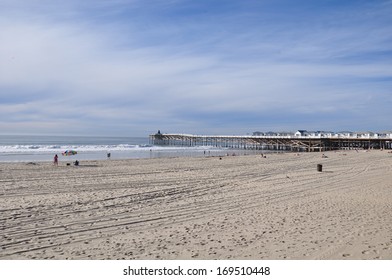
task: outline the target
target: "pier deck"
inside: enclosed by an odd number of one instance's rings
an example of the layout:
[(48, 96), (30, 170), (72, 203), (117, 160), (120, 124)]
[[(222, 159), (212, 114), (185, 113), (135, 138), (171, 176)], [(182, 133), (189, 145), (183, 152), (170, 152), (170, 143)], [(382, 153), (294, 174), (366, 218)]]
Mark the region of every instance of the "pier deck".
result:
[(181, 134), (165, 134), (157, 133), (150, 136), (150, 144), (154, 145), (169, 146), (210, 146), (224, 148), (267, 150), (298, 151), (322, 151), (350, 149), (392, 149), (392, 138), (388, 138), (372, 137), (368, 138), (346, 137), (325, 137), (303, 136), (222, 136), (201, 135)]

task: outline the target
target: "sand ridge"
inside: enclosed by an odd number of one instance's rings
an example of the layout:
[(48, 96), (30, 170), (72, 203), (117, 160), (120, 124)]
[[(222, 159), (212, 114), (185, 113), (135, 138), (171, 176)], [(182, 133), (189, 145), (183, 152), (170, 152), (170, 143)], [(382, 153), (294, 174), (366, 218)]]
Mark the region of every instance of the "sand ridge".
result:
[[(388, 259), (392, 259), (392, 156), (387, 151), (345, 151), (325, 153), (326, 158), (321, 158), (321, 153), (281, 154), (268, 154), (266, 159), (259, 156), (237, 156), (217, 157), (90, 161), (81, 162), (81, 166), (67, 166), (62, 161), (57, 168), (49, 163), (0, 163), (0, 259)], [(316, 164), (323, 164), (323, 172), (317, 172)]]

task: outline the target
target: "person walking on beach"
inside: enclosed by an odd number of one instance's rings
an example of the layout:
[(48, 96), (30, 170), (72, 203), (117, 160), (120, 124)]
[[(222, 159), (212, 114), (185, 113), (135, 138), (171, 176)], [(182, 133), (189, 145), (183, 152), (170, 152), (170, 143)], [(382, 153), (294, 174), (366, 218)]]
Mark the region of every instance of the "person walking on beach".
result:
[(54, 165), (58, 166), (58, 156), (57, 153), (54, 157)]

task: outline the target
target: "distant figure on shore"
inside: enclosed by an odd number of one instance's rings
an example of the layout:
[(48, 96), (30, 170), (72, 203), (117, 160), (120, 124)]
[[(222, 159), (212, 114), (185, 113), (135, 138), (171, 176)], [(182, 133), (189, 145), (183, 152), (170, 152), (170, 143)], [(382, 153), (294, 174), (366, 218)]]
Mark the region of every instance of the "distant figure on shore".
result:
[(111, 153), (107, 153), (107, 159), (110, 159), (111, 155)]
[(57, 153), (54, 157), (54, 165), (58, 166), (58, 156)]

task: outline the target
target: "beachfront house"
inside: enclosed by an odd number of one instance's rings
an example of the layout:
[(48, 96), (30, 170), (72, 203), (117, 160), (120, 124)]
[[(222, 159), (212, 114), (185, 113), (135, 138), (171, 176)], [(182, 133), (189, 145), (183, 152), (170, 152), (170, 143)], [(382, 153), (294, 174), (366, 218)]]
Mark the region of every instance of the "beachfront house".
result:
[(378, 135), (372, 132), (368, 131), (364, 132), (357, 132), (356, 135), (357, 133), (357, 138), (377, 138)]
[(305, 136), (309, 136), (309, 134), (307, 130), (296, 130), (298, 131), (294, 133), (294, 136), (299, 137)]
[(333, 132), (329, 131), (310, 131), (308, 132), (309, 136), (314, 137), (318, 137), (316, 138), (322, 137), (329, 138), (333, 136), (334, 134)]
[(308, 135), (306, 136), (315, 137), (319, 137), (319, 133), (316, 131), (308, 131), (307, 133)]
[(280, 136), (285, 136), (283, 137), (292, 136), (295, 134), (292, 132), (288, 132), (284, 131), (282, 132), (277, 132), (277, 135)]
[(276, 132), (268, 131), (270, 132), (266, 132), (265, 135), (266, 136), (278, 136)]
[(392, 140), (392, 131), (385, 131), (378, 133), (379, 138), (391, 138)]
[(335, 137), (344, 138), (351, 138), (355, 137), (356, 139), (357, 135), (357, 134), (350, 131), (341, 131), (337, 133), (336, 133)]
[(264, 136), (264, 133), (259, 131), (255, 131), (257, 132), (253, 132), (252, 135), (255, 136)]
[(323, 137), (329, 138), (333, 137), (335, 133), (331, 131), (320, 131), (320, 136)]

